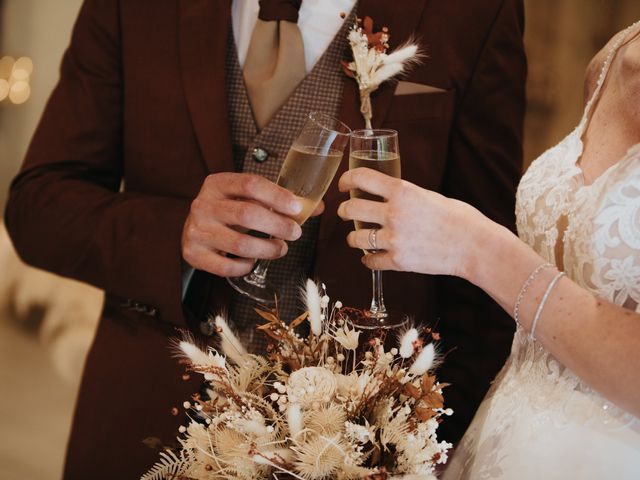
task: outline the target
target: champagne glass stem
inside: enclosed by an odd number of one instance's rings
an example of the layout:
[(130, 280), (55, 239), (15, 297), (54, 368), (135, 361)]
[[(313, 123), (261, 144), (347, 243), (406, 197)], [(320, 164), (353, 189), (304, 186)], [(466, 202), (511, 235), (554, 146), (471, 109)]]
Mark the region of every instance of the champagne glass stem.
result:
[(383, 292), (382, 279), (382, 271), (378, 270), (373, 270), (372, 275), (373, 295), (370, 310), (371, 315), (378, 318), (387, 316), (386, 308), (384, 304)]
[(265, 287), (266, 283), (266, 279), (268, 268), (270, 264), (271, 260), (267, 259), (261, 259), (256, 262), (253, 269), (249, 274), (245, 276), (245, 281), (253, 285), (260, 287)]

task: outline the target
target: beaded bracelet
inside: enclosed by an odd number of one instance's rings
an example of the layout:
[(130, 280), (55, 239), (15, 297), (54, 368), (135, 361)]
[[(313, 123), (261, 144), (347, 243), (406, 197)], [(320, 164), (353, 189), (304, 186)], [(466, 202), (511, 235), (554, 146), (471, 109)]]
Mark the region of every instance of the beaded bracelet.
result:
[(538, 266), (528, 277), (523, 284), (517, 297), (514, 308), (513, 316), (515, 321), (518, 326), (522, 327), (519, 317), (519, 310), (525, 294), (531, 285), (533, 281), (543, 269), (547, 268), (551, 268), (556, 267), (550, 263), (545, 263)]
[(562, 277), (567, 274), (564, 272), (558, 272), (554, 277), (549, 284), (546, 290), (536, 311), (532, 324), (529, 337), (533, 342), (535, 339), (535, 331), (539, 320), (545, 305), (551, 292), (554, 288), (557, 283)]

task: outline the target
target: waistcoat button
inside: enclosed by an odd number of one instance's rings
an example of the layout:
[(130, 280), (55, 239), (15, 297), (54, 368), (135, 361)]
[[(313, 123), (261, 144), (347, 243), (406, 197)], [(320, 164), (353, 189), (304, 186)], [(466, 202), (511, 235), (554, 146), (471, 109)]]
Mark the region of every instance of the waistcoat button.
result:
[(258, 146), (253, 149), (252, 153), (252, 157), (256, 162), (261, 163), (262, 163), (267, 160), (269, 155), (267, 151), (263, 148)]

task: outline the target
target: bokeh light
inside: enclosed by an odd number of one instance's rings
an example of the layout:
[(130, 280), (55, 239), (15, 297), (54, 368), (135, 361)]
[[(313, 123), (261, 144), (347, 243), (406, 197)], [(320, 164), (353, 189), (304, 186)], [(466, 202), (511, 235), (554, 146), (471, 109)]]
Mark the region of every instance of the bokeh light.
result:
[(4, 78), (0, 78), (0, 102), (6, 99), (8, 95), (10, 90), (10, 86), (8, 81)]
[(9, 94), (9, 98), (11, 102), (17, 105), (21, 104), (27, 101), (31, 93), (31, 89), (29, 83), (24, 80), (18, 80), (13, 83), (10, 88)]
[(9, 56), (5, 56), (0, 59), (0, 78), (4, 79), (8, 79), (11, 75), (13, 67), (15, 63), (15, 59)]
[(21, 57), (14, 63), (12, 71), (12, 76), (17, 80), (24, 80), (30, 77), (30, 76), (33, 71), (33, 63), (31, 59), (27, 57)]
[(16, 60), (13, 56), (3, 56), (0, 60), (0, 102), (7, 100), (16, 105), (24, 104), (29, 98), (31, 94), (30, 78), (34, 68), (33, 61), (28, 57), (21, 57)]

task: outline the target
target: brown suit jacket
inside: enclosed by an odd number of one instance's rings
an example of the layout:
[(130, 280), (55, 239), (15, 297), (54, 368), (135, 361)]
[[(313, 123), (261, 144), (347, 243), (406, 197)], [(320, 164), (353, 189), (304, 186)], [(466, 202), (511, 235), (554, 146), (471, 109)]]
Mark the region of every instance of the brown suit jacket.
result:
[[(190, 204), (208, 173), (234, 170), (223, 79), (231, 0), (85, 0), (61, 69), (61, 79), (49, 102), (22, 169), (12, 186), (5, 219), (19, 254), (30, 264), (96, 285), (107, 291), (107, 300), (80, 391), (66, 469), (66, 479), (135, 479), (156, 460), (156, 453), (141, 445), (142, 439), (153, 434), (170, 441), (183, 417), (172, 418), (169, 411), (197, 390), (197, 383), (181, 381), (180, 368), (170, 356), (167, 339), (187, 323), (181, 304), (181, 232)], [(522, 43), (523, 11), (522, 0), (360, 0), (358, 12), (390, 27), (392, 47), (415, 34), (426, 48), (429, 57), (404, 80), (440, 87), (442, 92), (394, 95), (395, 84), (384, 85), (373, 97), (374, 125), (399, 130), (404, 179), (471, 203), (493, 219), (513, 228), (514, 192), (520, 173), (526, 65)], [(455, 384), (446, 391), (447, 404), (457, 411), (441, 432), (453, 441), (463, 433), (486, 389), (508, 353), (513, 329), (511, 319), (480, 290), (460, 280), (394, 272), (384, 275), (387, 304), (413, 314), (420, 322), (437, 323), (448, 355), (439, 376)], [(366, 306), (370, 293), (370, 275), (359, 262), (360, 252), (348, 248), (344, 238), (352, 226), (337, 219), (336, 208), (344, 198), (333, 183), (326, 197), (326, 211), (321, 222), (314, 274), (326, 283), (332, 297), (352, 306)], [(362, 127), (355, 82), (346, 78), (340, 117), (353, 128)], [(224, 287), (213, 286), (214, 296), (224, 298)]]

